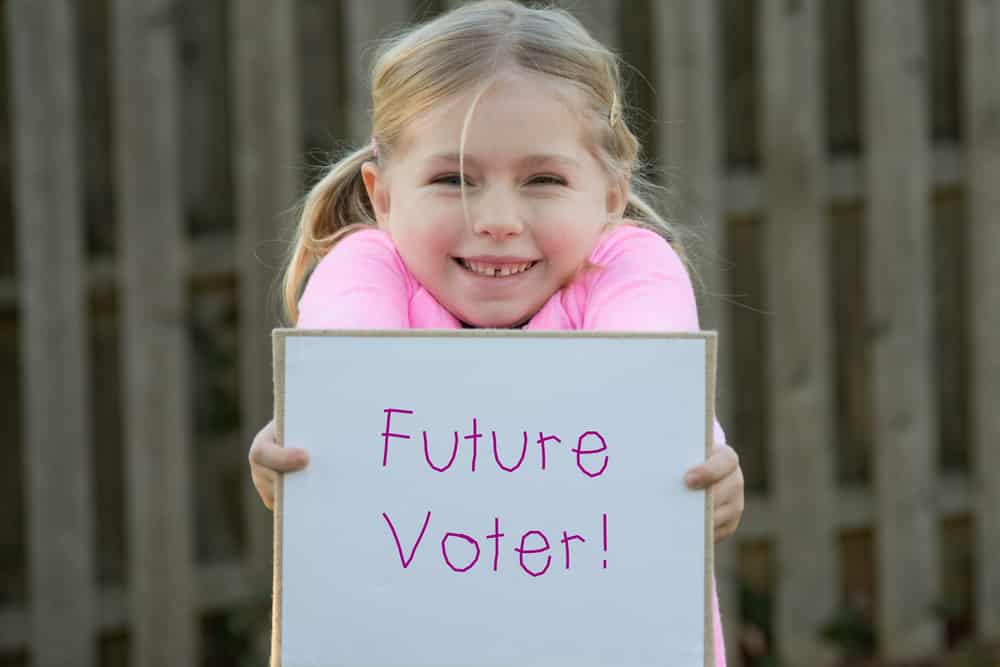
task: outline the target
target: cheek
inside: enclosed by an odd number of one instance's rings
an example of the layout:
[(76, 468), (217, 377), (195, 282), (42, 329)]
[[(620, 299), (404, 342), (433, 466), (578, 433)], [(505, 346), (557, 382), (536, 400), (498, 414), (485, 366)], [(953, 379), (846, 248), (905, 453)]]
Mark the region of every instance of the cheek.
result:
[(453, 216), (441, 211), (424, 209), (420, 215), (411, 215), (394, 220), (392, 236), (403, 258), (412, 266), (429, 266), (442, 259), (448, 259), (457, 247), (461, 232), (461, 225), (456, 223)]
[(603, 217), (595, 217), (593, 209), (577, 211), (575, 215), (561, 216), (555, 224), (546, 225), (544, 229), (538, 230), (538, 242), (548, 254), (554, 257), (558, 256), (566, 263), (581, 261), (587, 257), (594, 248), (606, 221)]

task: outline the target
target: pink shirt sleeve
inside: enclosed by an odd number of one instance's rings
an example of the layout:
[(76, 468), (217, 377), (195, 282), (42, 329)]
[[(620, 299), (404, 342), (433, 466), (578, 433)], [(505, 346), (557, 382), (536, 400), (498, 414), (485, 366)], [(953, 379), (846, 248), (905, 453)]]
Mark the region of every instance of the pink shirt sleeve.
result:
[[(351, 234), (336, 244), (314, 269), (300, 300), (297, 327), (312, 329), (405, 329), (414, 325), (410, 320), (411, 300), (416, 298), (430, 314), (426, 319), (439, 327), (456, 324), (439, 305), (423, 303), (430, 300), (406, 269), (390, 238), (378, 229), (366, 229)], [(636, 227), (623, 227), (609, 234), (590, 258), (602, 268), (590, 272), (585, 280), (585, 305), (580, 329), (598, 330), (699, 331), (696, 305), (690, 280), (681, 260), (669, 245), (653, 232)], [(725, 652), (718, 603), (713, 581), (713, 640), (717, 666), (725, 667)], [(724, 434), (716, 421), (716, 439), (724, 442)]]
[(600, 268), (591, 272), (583, 328), (606, 330), (678, 331), (700, 331), (691, 281), (682, 260), (664, 239), (650, 230), (630, 225), (623, 225), (611, 232), (595, 251), (591, 258)]
[(299, 315), (296, 327), (307, 329), (395, 329), (408, 328), (408, 306), (412, 287), (406, 269), (387, 234), (375, 229), (365, 229), (353, 233), (338, 242), (316, 266), (299, 301)]
[[(689, 273), (680, 257), (662, 237), (646, 229), (631, 226), (614, 230), (597, 249), (591, 259), (601, 267), (591, 273), (583, 324), (583, 329), (669, 331), (700, 331), (697, 308)], [(715, 582), (713, 578), (711, 602), (713, 606), (713, 641), (716, 667), (725, 667), (726, 661), (721, 619)], [(719, 422), (714, 419), (715, 442), (725, 442), (725, 434)]]
[[(599, 246), (591, 258), (600, 268), (591, 273), (582, 329), (593, 330), (688, 331), (700, 331), (697, 308), (690, 276), (680, 256), (662, 237), (650, 230), (630, 225), (624, 225), (611, 232)], [(716, 442), (726, 442), (725, 433), (717, 419), (713, 422)]]

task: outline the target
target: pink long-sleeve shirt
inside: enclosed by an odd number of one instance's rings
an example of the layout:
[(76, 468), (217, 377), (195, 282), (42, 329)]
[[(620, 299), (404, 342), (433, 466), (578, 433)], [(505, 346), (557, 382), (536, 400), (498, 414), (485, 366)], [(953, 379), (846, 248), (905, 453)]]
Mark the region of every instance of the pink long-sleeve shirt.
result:
[[(624, 223), (604, 233), (588, 259), (596, 268), (582, 272), (569, 284), (552, 295), (523, 328), (529, 330), (700, 331), (692, 284), (683, 262), (670, 245), (652, 231)], [(408, 329), (415, 328), (460, 329), (463, 324), (448, 311), (410, 274), (389, 235), (372, 227), (351, 234), (336, 244), (315, 268), (299, 303), (298, 329)], [(717, 596), (713, 593), (714, 659), (717, 667), (725, 667), (725, 652)], [(725, 442), (724, 432), (716, 419), (714, 428), (715, 442)]]

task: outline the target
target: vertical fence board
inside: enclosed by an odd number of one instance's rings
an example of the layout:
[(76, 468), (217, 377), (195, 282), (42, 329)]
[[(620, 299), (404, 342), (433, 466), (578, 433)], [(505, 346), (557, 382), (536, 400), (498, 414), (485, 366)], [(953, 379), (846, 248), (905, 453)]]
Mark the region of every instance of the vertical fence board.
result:
[(995, 334), (1000, 327), (1000, 264), (997, 260), (1000, 238), (1000, 79), (1000, 5), (997, 0), (967, 0), (964, 7), (964, 40), (966, 163), (970, 269), (969, 278), (970, 350), (973, 453), (976, 497), (976, 570), (977, 630), (980, 638), (1000, 639), (1000, 566), (996, 557), (1000, 550), (1000, 525), (996, 514), (1000, 504), (1000, 412), (1000, 355)]
[(68, 3), (39, 3), (28, 0), (7, 3), (8, 43), (11, 47), (15, 200), (21, 296), (22, 385), (24, 389), (25, 485), (27, 489), (30, 649), (33, 666), (94, 665), (93, 620), (96, 615), (96, 591), (90, 425), (87, 385), (86, 285), (83, 279), (84, 253), (79, 144), (78, 91), (74, 11)]
[(16, 301), (11, 281), (16, 272), (15, 225), (13, 210), (12, 175), (13, 165), (11, 124), (12, 102), (11, 79), (13, 75), (13, 68), (11, 62), (11, 42), (7, 6), (13, 6), (12, 0), (1, 0), (0, 5), (0, 308), (5, 307)]
[(409, 0), (370, 0), (366, 2), (346, 2), (343, 7), (346, 27), (345, 35), (348, 79), (346, 87), (350, 111), (348, 115), (347, 136), (353, 149), (368, 143), (371, 131), (370, 109), (371, 105), (371, 69), (378, 46), (377, 40), (385, 37), (409, 22), (413, 15), (412, 4)]
[[(279, 233), (280, 212), (293, 206), (300, 188), (299, 169), (301, 135), (294, 6), (294, 0), (242, 0), (231, 5), (232, 66), (234, 93), (236, 202), (240, 275), (240, 360), (244, 442), (248, 445), (253, 435), (273, 413), (270, 330), (279, 323), (276, 306), (281, 296), (275, 280), (284, 255), (284, 234)], [(272, 545), (270, 518), (248, 483), (246, 512), (249, 524), (250, 564), (254, 583), (267, 581)]]
[(825, 82), (825, 106), (828, 155), (857, 155), (860, 143), (860, 70), (858, 0), (823, 0), (823, 46)]
[[(698, 248), (698, 253), (709, 257), (703, 266), (696, 266), (707, 287), (701, 306), (702, 325), (723, 330), (725, 309), (721, 296), (725, 289), (721, 264), (724, 230), (722, 211), (722, 126), (720, 114), (720, 79), (718, 11), (715, 1), (672, 0), (652, 4), (654, 31), (661, 37), (654, 41), (657, 99), (656, 117), (661, 128), (659, 153), (661, 162), (668, 173), (675, 174), (674, 182), (681, 184), (678, 202), (673, 199), (666, 204), (681, 211), (681, 224), (697, 227), (709, 247)], [(726, 383), (727, 373), (720, 365), (719, 382)]]
[[(202, 174), (204, 164), (182, 171), (176, 27), (191, 0), (107, 0), (113, 3), (115, 181), (121, 237), (116, 245), (120, 266), (101, 265), (89, 273), (121, 277), (129, 567), (127, 600), (97, 597), (88, 367), (85, 247), (86, 180), (75, 167), (86, 144), (79, 122), (79, 10), (72, 4), (2, 0), (8, 29), (19, 277), (0, 282), (0, 297), (20, 304), (25, 420), (25, 477), (30, 577), (29, 609), (0, 608), (0, 649), (25, 651), (32, 665), (93, 665), (99, 632), (129, 626), (133, 665), (197, 664), (196, 606), (232, 604), (234, 587), (195, 596), (198, 576), (214, 576), (194, 563), (188, 447), (192, 443), (183, 268), (183, 174)], [(764, 20), (756, 27), (717, 25), (722, 8), (756, 15), (748, 0), (655, 0), (634, 5), (623, 0), (557, 0), (609, 46), (618, 50), (624, 13), (651, 10), (658, 124), (663, 165), (681, 182), (681, 221), (697, 220), (709, 242), (700, 271), (708, 288), (702, 300), (703, 326), (720, 328), (722, 346), (730, 341), (721, 295), (744, 289), (722, 279), (723, 209), (723, 193), (751, 180), (752, 202), (765, 202), (763, 279), (767, 296), (769, 392), (771, 499), (750, 526), (775, 546), (777, 643), (789, 664), (822, 664), (829, 656), (815, 641), (819, 624), (830, 619), (837, 589), (832, 447), (832, 354), (826, 220), (828, 180), (822, 150), (824, 100), (823, 74), (840, 70), (820, 65), (818, 15), (844, 11), (829, 0), (759, 0)], [(876, 488), (871, 505), (853, 492), (841, 496), (841, 528), (853, 532), (875, 517), (879, 631), (887, 658), (925, 656), (941, 644), (941, 627), (932, 610), (942, 597), (938, 528), (947, 512), (972, 511), (976, 527), (975, 624), (983, 640), (1000, 638), (999, 506), (1000, 360), (993, 338), (1000, 323), (1000, 224), (1000, 78), (1000, 0), (966, 0), (961, 4), (964, 176), (945, 177), (964, 189), (968, 204), (970, 409), (974, 478), (960, 504), (935, 498), (937, 418), (933, 390), (930, 192), (932, 177), (928, 53), (926, 24), (945, 4), (882, 0), (858, 3), (867, 162), (841, 161), (839, 169), (865, 169), (866, 184), (831, 190), (834, 197), (870, 196), (866, 212), (865, 281), (869, 295)], [(370, 132), (368, 71), (377, 38), (415, 18), (415, 7), (454, 7), (463, 0), (348, 0), (334, 10), (316, 0), (229, 0), (229, 37), (240, 304), (243, 445), (271, 413), (270, 329), (277, 321), (276, 275), (286, 243), (279, 218), (300, 192), (302, 125), (324, 132), (324, 114), (341, 113), (329, 134), (362, 145)], [(721, 180), (722, 113), (730, 113), (732, 139), (762, 131), (761, 178)], [(266, 590), (271, 546), (270, 520), (247, 483), (250, 577), (241, 594)], [(722, 42), (745, 45), (736, 60), (761, 63), (761, 88), (738, 105), (721, 100)], [(731, 666), (737, 667), (741, 619), (736, 618), (735, 553), (745, 538), (717, 546), (717, 570)], [(731, 423), (728, 402), (729, 347), (720, 350), (720, 412), (737, 449), (748, 431)], [(296, 8), (306, 6), (325, 22), (294, 25)], [(295, 48), (296, 34), (322, 46), (323, 63), (308, 45)], [(311, 74), (299, 90), (300, 70), (324, 75), (321, 91)], [(330, 59), (343, 52), (343, 82)], [(344, 46), (335, 45), (331, 27), (347, 36)]]
[(178, 42), (183, 53), (180, 70), (180, 125), (184, 143), (181, 183), (186, 232), (195, 237), (230, 232), (233, 223), (232, 200), (232, 179), (230, 155), (230, 128), (234, 111), (226, 90), (228, 41), (225, 36), (226, 2), (204, 2), (200, 0), (175, 0), (178, 19)]
[(821, 625), (832, 617), (836, 598), (835, 517), (832, 452), (833, 431), (832, 354), (826, 191), (825, 135), (821, 113), (823, 92), (820, 56), (820, 0), (808, 0), (793, 4), (777, 0), (766, 0), (761, 7), (760, 38), (763, 91), (760, 111), (765, 211), (764, 275), (767, 310), (773, 315), (768, 325), (768, 370), (772, 412), (770, 421), (772, 492), (777, 515), (776, 553), (781, 576), (777, 592), (776, 640), (783, 660), (792, 665), (822, 665), (830, 661), (830, 653), (817, 639)]
[[(723, 301), (724, 281), (721, 265), (724, 231), (722, 211), (722, 166), (721, 145), (723, 128), (720, 117), (719, 11), (715, 1), (670, 0), (651, 4), (653, 32), (661, 37), (653, 41), (653, 61), (658, 102), (655, 116), (660, 127), (660, 146), (657, 152), (664, 170), (675, 175), (675, 182), (682, 184), (680, 202), (670, 201), (667, 206), (679, 211), (681, 225), (693, 225), (703, 234), (709, 247), (699, 249), (699, 255), (706, 255), (708, 260), (695, 266), (705, 285), (699, 310), (702, 328), (720, 331), (717, 379), (720, 421), (726, 426), (730, 423), (728, 416), (730, 380), (731, 336)], [(716, 576), (727, 641), (727, 663), (732, 667), (739, 667), (738, 634), (739, 630), (735, 540), (728, 540), (716, 546)]]
[(339, 36), (341, 32), (340, 7), (325, 0), (298, 0), (296, 6), (298, 31), (297, 35), (299, 80), (303, 82), (300, 98), (302, 135), (308, 169), (307, 178), (311, 183), (318, 178), (319, 167), (326, 164), (334, 147), (332, 142), (342, 140), (346, 127), (344, 116), (347, 109), (343, 92), (345, 88), (342, 40)]
[(83, 219), (86, 256), (92, 259), (114, 257), (116, 252), (111, 141), (113, 137), (113, 119), (110, 112), (110, 79), (109, 0), (91, 0), (77, 5), (76, 51), (78, 76), (85, 86), (85, 92), (79, 99), (80, 126), (82, 135), (80, 150), (85, 157), (85, 167), (82, 174), (84, 204)]
[(721, 25), (723, 93), (722, 113), (725, 127), (725, 162), (731, 167), (754, 169), (759, 165), (760, 124), (758, 120), (760, 65), (758, 61), (760, 35), (758, 29), (761, 0), (720, 0)]
[[(630, 9), (623, 0), (553, 0), (551, 4), (567, 10), (580, 20), (590, 33), (603, 44), (613, 50), (618, 51), (621, 46), (621, 11)], [(445, 8), (452, 9), (469, 3), (473, 0), (445, 0)]]
[(932, 610), (940, 595), (938, 519), (935, 503), (936, 419), (932, 388), (930, 208), (930, 161), (927, 95), (928, 76), (923, 4), (905, 0), (863, 3), (864, 121), (866, 142), (868, 286), (873, 371), (875, 475), (878, 502), (877, 521), (880, 650), (887, 658), (902, 659), (926, 655), (940, 646), (940, 625)]
[(617, 51), (620, 47), (621, 18), (620, 13), (624, 9), (622, 0), (559, 0), (555, 3), (572, 12), (595, 38), (610, 49)]
[(132, 664), (140, 667), (194, 665), (197, 657), (194, 606), (194, 563), (191, 506), (189, 388), (182, 251), (182, 210), (179, 155), (181, 139), (178, 126), (177, 17), (171, 0), (115, 0), (112, 21), (116, 131), (116, 156), (123, 306), (124, 418), (123, 429), (126, 455)]
[(740, 615), (739, 588), (739, 564), (738, 555), (739, 543), (737, 537), (731, 537), (714, 546), (715, 572), (718, 598), (725, 645), (727, 667), (741, 667), (743, 663), (740, 651), (740, 642), (742, 619)]

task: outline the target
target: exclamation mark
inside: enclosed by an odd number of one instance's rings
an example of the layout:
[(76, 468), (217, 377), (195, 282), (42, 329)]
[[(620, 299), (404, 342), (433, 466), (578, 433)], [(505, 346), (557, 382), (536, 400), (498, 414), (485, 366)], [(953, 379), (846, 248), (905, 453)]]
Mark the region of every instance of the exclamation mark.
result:
[[(607, 551), (607, 513), (602, 514), (603, 538), (603, 549), (606, 555)], [(604, 559), (603, 564), (603, 569), (607, 569), (607, 559)]]

